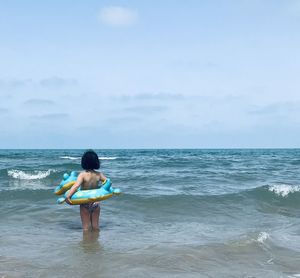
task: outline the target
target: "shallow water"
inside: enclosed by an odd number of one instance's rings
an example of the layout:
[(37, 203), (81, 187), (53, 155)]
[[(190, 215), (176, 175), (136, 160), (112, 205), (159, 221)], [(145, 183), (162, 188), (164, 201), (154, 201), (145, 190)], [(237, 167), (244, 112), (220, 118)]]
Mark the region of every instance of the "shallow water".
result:
[(81, 277), (85, 275), (89, 277), (207, 277), (300, 277), (300, 182), (300, 150), (97, 150), (101, 160), (101, 169), (112, 181), (114, 185), (122, 190), (123, 194), (102, 202), (101, 211), (100, 234), (92, 233), (82, 234), (78, 206), (58, 205), (53, 190), (60, 181), (64, 172), (80, 169), (81, 150), (0, 150), (0, 277)]

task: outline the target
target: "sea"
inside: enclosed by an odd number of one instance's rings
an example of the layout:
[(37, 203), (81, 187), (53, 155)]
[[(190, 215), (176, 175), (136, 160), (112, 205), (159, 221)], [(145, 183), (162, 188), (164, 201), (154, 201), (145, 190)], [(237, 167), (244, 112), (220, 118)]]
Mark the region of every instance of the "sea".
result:
[(82, 233), (79, 205), (57, 204), (57, 197), (53, 192), (65, 173), (81, 171), (80, 160), (84, 150), (7, 150), (1, 149), (0, 154), (0, 278), (26, 277), (186, 277), (300, 277), (300, 149), (136, 149), (96, 150), (101, 161), (101, 171), (111, 179), (114, 187), (121, 190), (122, 194), (101, 202), (100, 233), (94, 232)]

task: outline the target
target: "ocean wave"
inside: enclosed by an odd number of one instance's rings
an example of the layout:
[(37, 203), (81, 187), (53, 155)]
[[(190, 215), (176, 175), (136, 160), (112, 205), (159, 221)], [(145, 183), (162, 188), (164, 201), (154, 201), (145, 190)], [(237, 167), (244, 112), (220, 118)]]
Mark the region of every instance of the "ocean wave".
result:
[(269, 234), (265, 232), (261, 232), (258, 236), (259, 237), (255, 240), (260, 243), (264, 243), (270, 236)]
[(289, 194), (297, 192), (300, 192), (300, 186), (296, 185), (280, 184), (276, 185), (272, 185), (268, 187), (268, 190), (275, 193), (277, 195), (283, 197), (287, 197)]
[(54, 204), (56, 202), (53, 198), (53, 190), (52, 188), (48, 188), (41, 184), (37, 184), (29, 186), (25, 186), (19, 184), (12, 187), (0, 189), (1, 194), (0, 195), (0, 201), (13, 201), (17, 204), (19, 203), (15, 201), (18, 201), (23, 200), (33, 202), (48, 199), (52, 200)]
[[(59, 157), (62, 159), (74, 160), (78, 160), (82, 158), (80, 157), (64, 156), (63, 156)], [(119, 157), (110, 157), (102, 156), (104, 157), (99, 157), (100, 160), (114, 160), (118, 158)]]
[[(177, 208), (180, 202), (182, 209), (191, 210), (191, 209), (195, 210), (199, 209), (199, 211), (213, 209), (224, 206), (230, 208), (231, 208), (233, 203), (237, 206), (244, 206), (245, 204), (258, 206), (262, 210), (281, 213), (281, 212), (292, 215), (297, 212), (293, 210), (299, 208), (299, 198), (300, 196), (298, 191), (290, 192), (285, 198), (272, 192), (268, 185), (261, 186), (251, 189), (246, 189), (241, 191), (216, 195), (206, 194), (208, 195), (192, 194), (156, 194), (159, 192), (150, 192), (146, 194), (142, 194), (139, 192), (128, 192), (123, 188), (123, 194), (119, 201), (129, 203), (136, 207), (142, 207), (147, 208), (151, 207), (153, 203), (156, 203), (158, 207), (166, 207), (170, 208), (172, 207)], [(264, 234), (261, 234), (260, 240), (264, 240)], [(284, 208), (284, 210), (277, 208)]]
[(99, 157), (100, 160), (114, 160), (118, 158), (119, 157)]
[[(241, 190), (236, 189), (235, 191), (229, 192), (222, 191), (218, 193), (202, 192), (200, 191), (173, 189), (166, 190), (148, 186), (147, 188), (142, 187), (138, 187), (134, 189), (130, 188), (130, 192), (125, 195), (131, 195), (144, 198), (164, 198), (170, 197), (186, 199), (186, 198), (217, 199), (215, 200), (226, 199), (236, 199), (241, 200), (245, 198), (253, 198), (259, 200), (264, 200), (269, 201), (273, 199), (275, 195), (283, 201), (288, 198), (289, 199), (298, 199), (300, 191), (300, 186), (296, 185), (275, 184), (273, 185), (262, 185), (257, 187), (241, 189)], [(127, 188), (124, 188), (125, 193)]]
[(9, 176), (15, 179), (26, 180), (36, 180), (43, 179), (49, 176), (52, 172), (57, 172), (54, 170), (40, 171), (34, 170), (36, 171), (31, 171), (27, 172), (20, 170), (7, 170), (8, 176)]
[(63, 159), (74, 160), (78, 160), (81, 158), (79, 157), (66, 156), (62, 156), (59, 158)]

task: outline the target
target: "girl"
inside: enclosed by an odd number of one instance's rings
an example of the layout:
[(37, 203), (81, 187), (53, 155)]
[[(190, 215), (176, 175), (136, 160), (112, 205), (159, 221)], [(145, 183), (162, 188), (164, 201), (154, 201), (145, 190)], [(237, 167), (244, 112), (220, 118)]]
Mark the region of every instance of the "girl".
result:
[[(100, 172), (95, 170), (100, 168), (100, 164), (98, 156), (93, 150), (87, 150), (83, 155), (81, 161), (81, 166), (85, 171), (80, 173), (75, 184), (71, 188), (67, 196), (66, 201), (68, 204), (72, 204), (72, 201), (70, 199), (75, 192), (76, 192), (79, 187), (83, 190), (95, 189), (99, 187), (99, 182), (104, 182), (107, 178)], [(92, 203), (84, 204), (80, 205), (80, 214), (82, 223), (82, 227), (84, 231), (88, 231), (91, 225), (93, 230), (99, 230), (100, 205), (100, 202), (94, 202)]]

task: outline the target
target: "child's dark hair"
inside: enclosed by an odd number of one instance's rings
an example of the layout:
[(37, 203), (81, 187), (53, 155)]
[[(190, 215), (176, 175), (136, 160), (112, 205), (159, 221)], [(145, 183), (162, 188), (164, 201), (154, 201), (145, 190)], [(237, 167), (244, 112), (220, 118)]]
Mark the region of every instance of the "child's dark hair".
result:
[(88, 150), (86, 151), (85, 151), (81, 159), (81, 165), (83, 169), (88, 170), (99, 169), (100, 167), (100, 162), (97, 154), (92, 150)]

